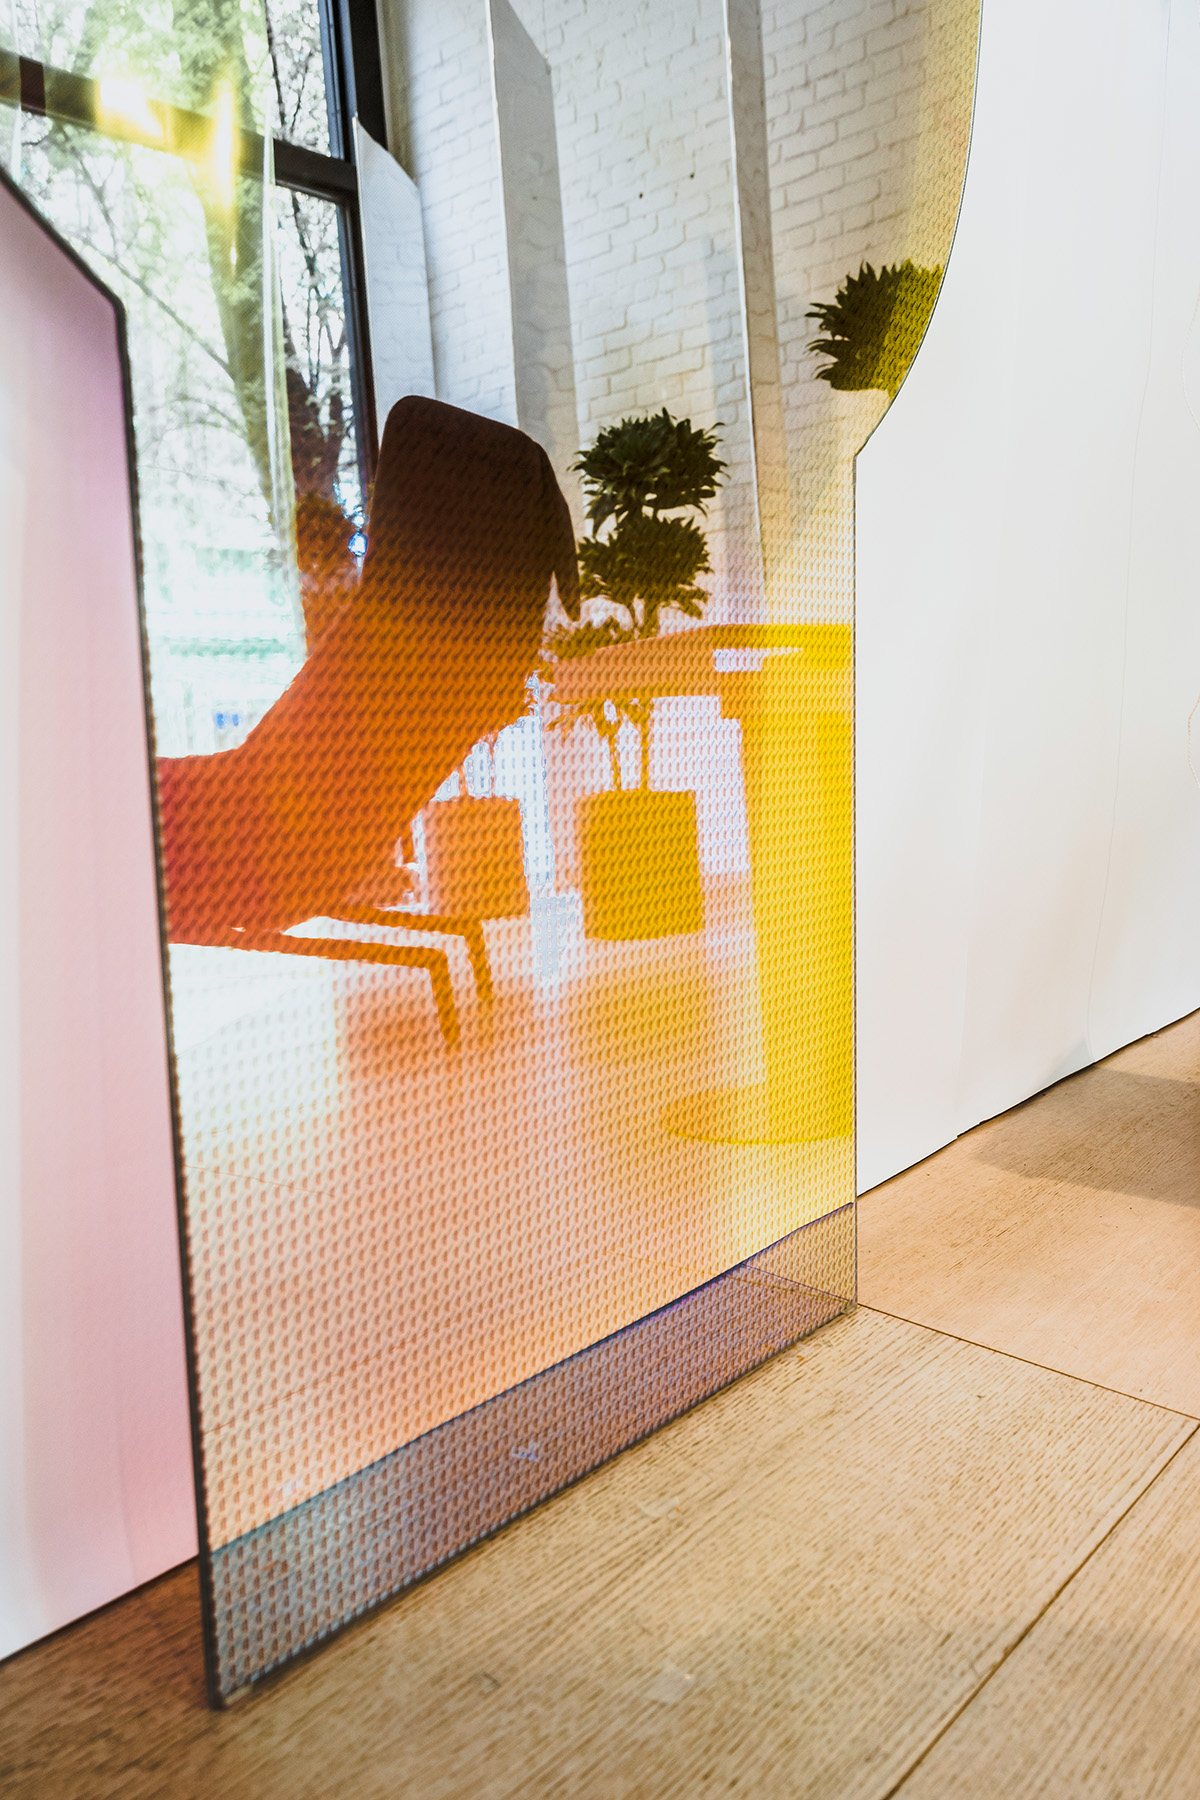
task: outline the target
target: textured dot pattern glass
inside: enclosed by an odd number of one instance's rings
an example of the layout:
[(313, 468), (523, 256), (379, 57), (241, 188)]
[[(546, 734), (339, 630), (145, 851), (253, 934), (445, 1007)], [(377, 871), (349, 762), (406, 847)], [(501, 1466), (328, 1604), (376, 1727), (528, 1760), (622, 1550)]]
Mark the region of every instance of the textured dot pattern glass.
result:
[[(393, 150), (420, 202), (389, 242), (406, 329), (432, 350), (432, 391), (390, 396), (372, 493), (356, 490), (332, 212), (288, 202), (290, 237), (262, 266), (258, 309), (276, 322), (260, 437), (245, 429), (221, 466), (231, 485), (258, 492), (279, 621), (253, 627), (262, 680), (232, 690), (202, 739), (165, 683), (168, 646), (151, 644), (161, 728), (158, 768), (212, 1696), (222, 1702), (854, 1302), (853, 787), (853, 459), (915, 355), (947, 256), (965, 155), (977, 8), (966, 0), (926, 0), (897, 19), (888, 0), (836, 0), (820, 9), (744, 0), (411, 0), (389, 25)], [(292, 432), (288, 478), (273, 485), (267, 414), (279, 392)], [(386, 292), (388, 263), (367, 238), (370, 302)]]

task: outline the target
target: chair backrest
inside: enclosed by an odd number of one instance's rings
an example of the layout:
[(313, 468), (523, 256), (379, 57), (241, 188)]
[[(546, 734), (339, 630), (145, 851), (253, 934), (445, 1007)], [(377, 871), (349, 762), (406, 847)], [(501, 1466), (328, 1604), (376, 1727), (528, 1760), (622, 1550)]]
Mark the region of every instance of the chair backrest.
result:
[[(572, 520), (545, 452), (533, 439), (505, 424), (424, 397), (408, 396), (393, 407), (386, 424), (374, 488), (360, 598), (363, 607), (402, 617), (413, 655), (421, 659), (431, 677), (442, 664), (448, 668), (457, 706), (470, 707), (474, 695), (494, 692), (498, 682), (514, 683), (520, 692), (537, 658), (551, 577), (570, 617), (579, 616), (578, 576)], [(498, 726), (487, 723), (474, 733), (473, 739)]]
[(479, 740), (521, 717), (528, 677), (537, 662), (551, 578), (568, 613), (578, 612), (578, 579), (571, 519), (544, 450), (515, 428), (412, 395), (394, 406), (385, 427), (360, 586), (319, 640), (291, 685), (237, 749), (206, 758), (178, 759), (160, 766), (172, 936), (223, 933), (234, 926), (286, 925), (328, 909), (363, 878)]

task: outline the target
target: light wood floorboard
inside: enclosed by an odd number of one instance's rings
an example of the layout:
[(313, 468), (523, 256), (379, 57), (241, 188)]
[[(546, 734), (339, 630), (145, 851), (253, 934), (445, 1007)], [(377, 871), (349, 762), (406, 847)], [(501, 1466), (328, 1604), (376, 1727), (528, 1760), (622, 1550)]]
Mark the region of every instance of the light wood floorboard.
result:
[(862, 1303), (1200, 1417), (1200, 1017), (1198, 1013), (1130, 1047), (966, 1135), (926, 1161), (862, 1197), (859, 1206), (859, 1292)]
[(1200, 1505), (1200, 1144), (1200, 1015), (1192, 1016), (983, 1127), (865, 1199), (861, 1208), (862, 1294), (869, 1303), (649, 1440), (222, 1716), (204, 1708), (195, 1568), (184, 1568), (0, 1666), (0, 1790), (7, 1800), (317, 1800), (419, 1795), (422, 1800), (655, 1800), (740, 1792), (771, 1800), (1000, 1800), (1189, 1800), (1200, 1791)]
[(193, 1577), (184, 1571), (21, 1655), (0, 1671), (0, 1787), (8, 1800), (148, 1800), (159, 1795), (201, 1800), (366, 1800), (399, 1795), (431, 1800), (617, 1800), (731, 1793), (809, 1800), (883, 1800), (1196, 1427), (1188, 1418), (863, 1310), (742, 1380), (222, 1716), (202, 1709)]
[(901, 1800), (1014, 1800), (1195, 1800), (1200, 1790), (1200, 1444), (1193, 1438), (1137, 1504), (900, 1790)]

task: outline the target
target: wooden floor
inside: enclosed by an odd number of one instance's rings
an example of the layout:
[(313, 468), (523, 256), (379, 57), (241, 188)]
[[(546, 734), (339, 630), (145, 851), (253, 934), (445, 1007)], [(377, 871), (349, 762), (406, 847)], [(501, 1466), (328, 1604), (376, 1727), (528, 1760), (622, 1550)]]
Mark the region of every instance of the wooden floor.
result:
[(8, 1800), (291, 1799), (421, 1796), (421, 1800), (663, 1800), (729, 1793), (790, 1800), (1195, 1799), (1200, 1783), (1200, 1130), (1200, 1016), (1062, 1084), (863, 1199), (861, 1308), (689, 1414), (223, 1715), (204, 1709), (195, 1572), (187, 1567), (15, 1657), (0, 1670), (0, 1790)]
[(859, 1208), (859, 1296), (862, 1303), (1200, 1417), (1200, 1020), (1198, 1013), (1126, 1049), (974, 1131), (862, 1199)]

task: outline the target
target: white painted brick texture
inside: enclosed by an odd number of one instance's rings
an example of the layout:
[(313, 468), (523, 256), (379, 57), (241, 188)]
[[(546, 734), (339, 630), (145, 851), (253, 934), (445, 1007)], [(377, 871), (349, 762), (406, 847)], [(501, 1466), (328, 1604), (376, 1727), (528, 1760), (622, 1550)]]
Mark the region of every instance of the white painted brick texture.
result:
[[(721, 0), (513, 0), (514, 10), (550, 65), (553, 80), (581, 444), (622, 415), (667, 407), (707, 426), (719, 420), (731, 479), (710, 516), (712, 619), (738, 614), (745, 604), (754, 513)], [(943, 260), (949, 241), (965, 149), (977, 0), (761, 0), (780, 357), (793, 506), (801, 552), (797, 614), (848, 617), (852, 599), (851, 459), (886, 404), (881, 395), (836, 394), (817, 379), (806, 308), (829, 297), (861, 261)], [(384, 0), (389, 40), (403, 42), (415, 174), (425, 207), (439, 393), (497, 416), (512, 417), (511, 335), (484, 0)], [(402, 30), (395, 31), (390, 8), (403, 8)]]
[(425, 229), (435, 373), (439, 398), (511, 424), (516, 422), (509, 281), (486, 6), (481, 0), (394, 0), (384, 8), (387, 42), (402, 66), (407, 116), (403, 153), (421, 196)]

